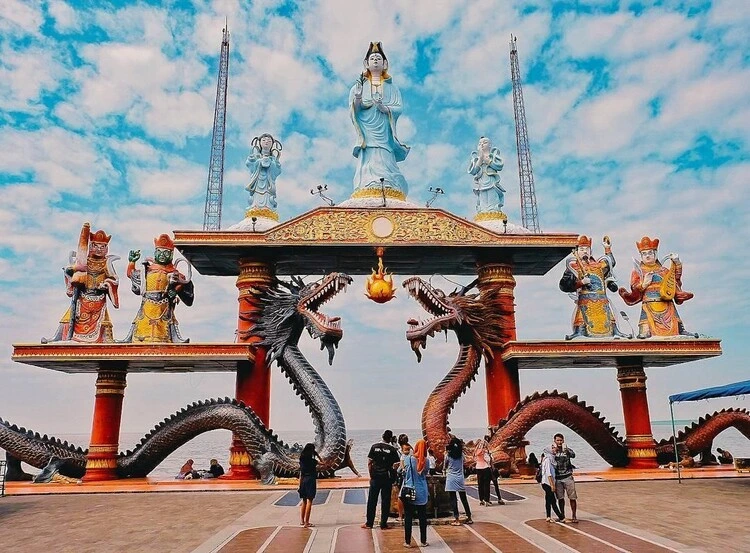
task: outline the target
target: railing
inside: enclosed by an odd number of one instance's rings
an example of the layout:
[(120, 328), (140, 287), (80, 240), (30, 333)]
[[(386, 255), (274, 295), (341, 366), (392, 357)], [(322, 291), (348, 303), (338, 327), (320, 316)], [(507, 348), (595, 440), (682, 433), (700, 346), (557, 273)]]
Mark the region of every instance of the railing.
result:
[(4, 497), (5, 481), (7, 470), (7, 462), (4, 460), (0, 460), (0, 497)]

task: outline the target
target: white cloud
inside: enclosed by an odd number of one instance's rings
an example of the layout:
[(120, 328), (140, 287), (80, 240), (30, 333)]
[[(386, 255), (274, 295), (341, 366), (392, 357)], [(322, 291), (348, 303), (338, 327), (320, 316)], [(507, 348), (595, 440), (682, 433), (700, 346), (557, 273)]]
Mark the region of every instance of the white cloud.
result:
[(6, 0), (0, 3), (0, 30), (3, 34), (8, 33), (9, 35), (24, 34), (28, 33), (33, 34), (37, 33), (42, 24), (44, 19), (41, 9), (41, 2), (38, 0), (18, 1), (20, 0)]
[(5, 110), (38, 113), (43, 112), (45, 108), (39, 99), (42, 92), (55, 90), (64, 72), (64, 68), (53, 51), (36, 47), (31, 48), (21, 51), (14, 50), (7, 45), (3, 45), (0, 49), (0, 99)]
[(57, 31), (63, 33), (80, 29), (80, 21), (77, 13), (68, 3), (63, 0), (50, 0), (47, 6), (50, 14), (55, 22), (55, 27)]

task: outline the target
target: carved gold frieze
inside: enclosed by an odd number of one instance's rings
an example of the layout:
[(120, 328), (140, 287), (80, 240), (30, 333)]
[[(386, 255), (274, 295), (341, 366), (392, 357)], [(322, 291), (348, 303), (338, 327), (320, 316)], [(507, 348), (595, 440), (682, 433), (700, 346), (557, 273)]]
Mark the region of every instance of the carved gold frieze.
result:
[(268, 241), (293, 242), (297, 241), (308, 242), (335, 241), (352, 243), (373, 242), (385, 244), (390, 243), (437, 243), (486, 244), (499, 241), (492, 234), (467, 222), (451, 217), (443, 212), (430, 210), (366, 209), (333, 209), (317, 212), (267, 231), (266, 237)]
[(657, 454), (655, 448), (628, 448), (627, 453), (628, 458), (656, 458)]
[(492, 284), (500, 287), (501, 293), (512, 294), (516, 284), (515, 278), (513, 276), (511, 265), (493, 263), (479, 266), (477, 270), (480, 284)]
[(239, 261), (240, 271), (236, 284), (239, 287), (247, 285), (264, 286), (270, 286), (273, 280), (273, 268), (269, 263), (243, 259)]
[(86, 470), (95, 469), (93, 470), (109, 469), (113, 470), (117, 468), (117, 463), (115, 458), (88, 458), (86, 464)]
[(242, 450), (243, 451), (230, 450), (230, 457), (229, 462), (231, 466), (249, 466), (251, 463), (251, 459), (249, 455), (246, 451)]

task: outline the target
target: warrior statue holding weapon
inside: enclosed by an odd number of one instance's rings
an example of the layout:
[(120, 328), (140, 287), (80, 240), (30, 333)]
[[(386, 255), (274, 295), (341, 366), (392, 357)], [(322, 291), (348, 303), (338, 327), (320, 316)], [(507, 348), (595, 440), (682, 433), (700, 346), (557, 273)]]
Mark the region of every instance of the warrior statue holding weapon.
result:
[[(143, 271), (136, 269), (136, 263), (140, 257), (140, 250), (130, 250), (127, 275), (131, 282), (131, 290), (142, 297), (141, 305), (129, 333), (123, 342), (154, 342), (187, 343), (190, 339), (183, 339), (179, 332), (179, 326), (173, 311), (180, 300), (188, 306), (192, 306), (194, 299), (194, 288), (191, 267), (185, 259), (179, 259), (173, 264), (174, 243), (168, 234), (163, 234), (154, 240), (155, 250), (154, 257), (143, 262)], [(183, 275), (177, 268), (181, 262), (187, 266)]]
[(111, 236), (100, 230), (91, 234), (90, 225), (87, 221), (82, 227), (77, 250), (71, 252), (69, 265), (63, 269), (67, 295), (71, 298), (70, 306), (61, 319), (55, 336), (49, 339), (43, 338), (42, 343), (62, 341), (70, 341), (86, 343), (95, 343), (114, 342), (112, 324), (107, 311), (107, 297), (111, 301), (114, 308), (119, 308), (118, 288), (119, 280), (113, 265), (114, 261), (119, 260), (120, 256), (108, 255), (108, 246)]
[(578, 337), (595, 338), (632, 338), (632, 336), (620, 332), (616, 324), (615, 313), (607, 296), (607, 289), (614, 292), (618, 289), (614, 278), (613, 269), (616, 262), (611, 250), (611, 243), (608, 236), (604, 236), (602, 243), (606, 254), (597, 260), (591, 256), (592, 239), (581, 234), (578, 239), (577, 245), (566, 262), (566, 270), (558, 286), (564, 292), (569, 293), (576, 303), (572, 324), (573, 333), (565, 337), (567, 341)]

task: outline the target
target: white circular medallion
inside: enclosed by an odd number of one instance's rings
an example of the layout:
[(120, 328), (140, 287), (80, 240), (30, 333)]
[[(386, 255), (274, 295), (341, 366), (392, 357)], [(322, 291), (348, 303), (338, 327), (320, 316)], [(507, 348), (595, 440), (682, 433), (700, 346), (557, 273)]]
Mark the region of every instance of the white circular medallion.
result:
[(373, 235), (379, 238), (387, 238), (393, 233), (394, 229), (394, 225), (392, 221), (388, 218), (383, 216), (379, 216), (373, 220), (371, 224), (371, 228)]

